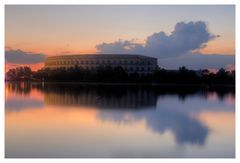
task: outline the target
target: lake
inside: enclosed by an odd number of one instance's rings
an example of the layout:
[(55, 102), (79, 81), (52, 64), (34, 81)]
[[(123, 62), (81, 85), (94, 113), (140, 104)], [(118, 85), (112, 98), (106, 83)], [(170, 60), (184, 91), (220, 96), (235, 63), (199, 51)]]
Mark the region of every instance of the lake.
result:
[(53, 83), (5, 82), (5, 158), (139, 158), (231, 158), (235, 157), (235, 87), (208, 87), (186, 86), (144, 86), (137, 85), (127, 86), (67, 83), (69, 84)]

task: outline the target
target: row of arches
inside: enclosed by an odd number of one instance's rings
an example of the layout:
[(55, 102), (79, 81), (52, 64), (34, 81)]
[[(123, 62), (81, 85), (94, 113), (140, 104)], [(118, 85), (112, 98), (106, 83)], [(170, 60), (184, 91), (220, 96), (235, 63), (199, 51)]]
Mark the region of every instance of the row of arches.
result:
[(140, 60), (57, 60), (53, 61), (48, 61), (47, 60), (46, 65), (150, 65), (154, 64), (150, 61)]

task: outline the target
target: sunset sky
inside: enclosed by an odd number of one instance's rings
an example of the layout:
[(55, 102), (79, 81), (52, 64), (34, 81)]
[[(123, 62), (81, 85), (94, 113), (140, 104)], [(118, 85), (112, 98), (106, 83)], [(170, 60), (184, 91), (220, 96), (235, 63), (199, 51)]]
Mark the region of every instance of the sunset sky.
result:
[[(186, 65), (192, 68), (202, 68), (196, 65), (201, 65), (200, 61), (196, 64), (191, 58), (196, 56), (206, 60), (206, 55), (211, 56), (214, 63), (205, 66), (209, 68), (216, 68), (233, 65), (235, 61), (235, 5), (171, 5), (173, 6), (159, 5), (152, 6), (150, 5), (131, 5), (106, 6), (102, 5), (95, 6), (73, 5), (56, 5), (48, 5), (44, 6), (38, 5), (33, 6), (29, 5), (6, 5), (5, 10), (5, 60), (8, 65), (13, 64), (28, 64), (42, 66), (43, 60), (41, 56), (47, 56), (65, 54), (104, 53), (112, 52), (117, 53), (128, 53), (133, 52), (142, 53), (146, 55), (155, 54), (152, 56), (162, 59), (158, 62), (167, 68), (175, 68), (172, 64), (178, 58), (180, 64), (191, 63)], [(156, 52), (147, 52), (148, 42), (151, 38), (155, 38), (159, 39), (157, 45), (164, 47), (167, 45), (162, 38), (174, 42), (173, 47), (177, 45), (174, 33), (178, 36), (184, 37), (184, 34), (188, 35), (185, 29), (204, 32), (203, 35), (209, 34), (206, 39), (205, 37), (196, 45), (194, 45), (188, 49), (183, 51), (187, 55), (170, 55), (162, 57), (161, 54), (166, 53), (157, 47)], [(183, 24), (185, 32), (179, 33), (178, 23)], [(140, 50), (133, 50), (132, 46), (143, 48), (144, 52)], [(28, 61), (24, 62), (25, 56)], [(179, 40), (186, 40), (188, 37)], [(125, 48), (126, 52), (120, 49)], [(157, 37), (152, 37), (155, 33)], [(24, 56), (19, 59), (18, 56)], [(201, 32), (197, 37), (201, 36)], [(179, 47), (176, 50), (178, 53)], [(34, 59), (35, 55), (38, 58)], [(33, 58), (28, 59), (29, 56)]]

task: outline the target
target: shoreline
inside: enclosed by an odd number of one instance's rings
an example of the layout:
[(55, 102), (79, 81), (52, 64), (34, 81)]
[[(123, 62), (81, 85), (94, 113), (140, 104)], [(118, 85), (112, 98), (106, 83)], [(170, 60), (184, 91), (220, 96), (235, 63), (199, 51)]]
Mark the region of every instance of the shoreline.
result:
[(98, 85), (120, 86), (171, 86), (188, 87), (200, 87), (198, 86), (205, 87), (236, 87), (236, 85), (234, 84), (200, 84), (191, 84), (173, 83), (123, 83), (99, 82), (79, 82), (61, 81), (50, 81), (46, 82), (36, 81), (5, 81), (5, 83), (20, 83), (24, 82), (29, 83), (34, 83), (51, 84), (63, 84), (84, 85)]

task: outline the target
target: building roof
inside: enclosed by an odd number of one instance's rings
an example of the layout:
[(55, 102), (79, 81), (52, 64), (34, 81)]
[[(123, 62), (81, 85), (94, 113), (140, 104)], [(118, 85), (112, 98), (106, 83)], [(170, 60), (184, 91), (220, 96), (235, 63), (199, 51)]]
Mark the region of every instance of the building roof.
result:
[(138, 59), (144, 58), (148, 58), (155, 59), (157, 58), (136, 54), (72, 54), (70, 55), (60, 55), (47, 57), (47, 59), (58, 59), (63, 58), (61, 59), (74, 58), (84, 57), (89, 58), (140, 58)]

